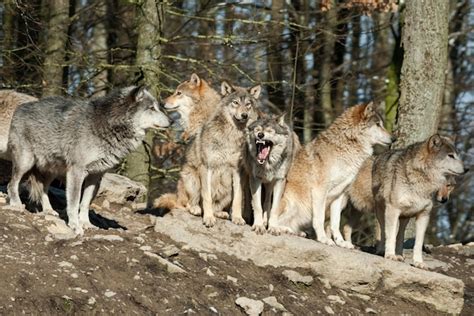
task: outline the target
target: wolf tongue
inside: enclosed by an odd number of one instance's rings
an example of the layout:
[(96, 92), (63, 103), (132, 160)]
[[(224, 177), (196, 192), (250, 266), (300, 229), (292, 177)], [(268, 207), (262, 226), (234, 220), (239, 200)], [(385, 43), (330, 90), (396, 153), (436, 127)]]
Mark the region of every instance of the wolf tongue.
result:
[(268, 146), (263, 147), (259, 152), (258, 155), (258, 159), (261, 160), (266, 160), (268, 156), (270, 151), (270, 147)]

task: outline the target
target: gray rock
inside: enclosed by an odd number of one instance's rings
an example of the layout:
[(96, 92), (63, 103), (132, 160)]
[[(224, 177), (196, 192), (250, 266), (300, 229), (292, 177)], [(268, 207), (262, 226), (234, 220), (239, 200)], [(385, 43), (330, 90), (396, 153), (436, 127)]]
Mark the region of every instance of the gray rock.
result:
[(302, 283), (309, 286), (310, 285), (313, 283), (313, 277), (311, 276), (303, 276), (299, 273), (295, 271), (291, 270), (286, 270), (281, 273), (285, 276), (291, 281), (296, 284), (298, 283)]
[(156, 259), (160, 264), (166, 267), (168, 272), (171, 273), (185, 273), (187, 272), (180, 267), (172, 263), (156, 254), (146, 251), (143, 253), (149, 257)]
[(252, 316), (257, 316), (261, 314), (263, 312), (264, 308), (264, 303), (262, 302), (263, 301), (250, 299), (246, 297), (240, 297), (236, 299), (235, 303), (242, 308), (243, 308), (246, 314)]
[(324, 245), (313, 240), (292, 236), (256, 235), (249, 226), (237, 226), (229, 221), (219, 220), (213, 228), (206, 228), (202, 223), (202, 219), (191, 215), (185, 212), (176, 212), (171, 216), (158, 217), (156, 221), (155, 230), (169, 237), (175, 242), (189, 245), (189, 249), (199, 252), (210, 253), (223, 253), (234, 256), (245, 261), (251, 261), (258, 266), (263, 266), (283, 267), (293, 269), (300, 268), (312, 270), (317, 276), (327, 279), (332, 286), (351, 291), (351, 293), (370, 294), (376, 291), (381, 294), (390, 295), (414, 302), (423, 302), (429, 304), (439, 311), (447, 313), (460, 313), (464, 303), (464, 283), (460, 280), (436, 273), (415, 268), (405, 263), (396, 262), (358, 251)]
[(332, 314), (330, 315), (334, 314), (334, 312), (332, 308), (328, 306), (325, 306), (324, 309), (325, 310), (327, 314)]
[(170, 257), (176, 256), (179, 254), (180, 250), (180, 249), (173, 245), (168, 245), (160, 250), (160, 254), (167, 258)]
[(287, 311), (285, 307), (280, 303), (277, 301), (276, 297), (272, 296), (266, 298), (264, 298), (263, 301), (264, 302), (273, 308), (274, 308), (278, 311), (285, 312)]
[(377, 314), (377, 313), (374, 309), (370, 308), (366, 308), (365, 311), (366, 313), (371, 314)]
[(110, 235), (96, 234), (86, 239), (92, 240), (96, 240), (113, 241), (121, 241), (125, 240), (121, 237), (117, 235)]
[(104, 198), (111, 203), (126, 204), (124, 203), (130, 202), (137, 201), (145, 195), (147, 191), (146, 187), (142, 184), (120, 175), (111, 173), (106, 173), (102, 179), (100, 187), (96, 198)]
[(334, 295), (329, 295), (328, 298), (330, 301), (338, 303), (342, 305), (344, 305), (346, 302), (339, 297), (340, 296)]

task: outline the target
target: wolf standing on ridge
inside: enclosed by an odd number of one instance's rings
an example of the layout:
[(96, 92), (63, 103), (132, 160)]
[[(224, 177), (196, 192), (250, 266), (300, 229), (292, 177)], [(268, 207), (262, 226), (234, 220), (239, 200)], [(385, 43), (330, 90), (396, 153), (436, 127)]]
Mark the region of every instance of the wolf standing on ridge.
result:
[(416, 234), (413, 255), (414, 266), (421, 268), (426, 268), (422, 256), (422, 249), (424, 237), (429, 222), (429, 218), (432, 207), (432, 194), (445, 184), (447, 177), (463, 174), (467, 172), (451, 140), (436, 134), (425, 141), (412, 144), (404, 149), (387, 151), (375, 158), (372, 170), (372, 190), (375, 200), (375, 207), (377, 218), (381, 226), (382, 236), (382, 243), (385, 238), (385, 257), (392, 260), (403, 261), (403, 236), (399, 235), (397, 244), (398, 231), (404, 232), (410, 218), (416, 216)]
[[(254, 222), (252, 229), (261, 234), (266, 231), (267, 219), (273, 224), (274, 218), (272, 215), (278, 207), (285, 187), (287, 173), (295, 156), (297, 151), (301, 147), (297, 136), (285, 122), (285, 113), (277, 117), (263, 116), (249, 126), (247, 132), (247, 147), (246, 154), (243, 160), (247, 171), (249, 175), (249, 185), (252, 197), (252, 203)], [(265, 189), (265, 196), (262, 210), (262, 185)]]
[[(68, 224), (76, 234), (83, 234), (84, 229), (91, 226), (89, 219), (89, 206), (98, 189), (103, 174), (118, 164), (128, 153), (136, 148), (144, 138), (146, 129), (168, 127), (170, 122), (166, 115), (160, 111), (158, 101), (143, 87), (129, 87), (113, 92), (104, 97), (90, 100), (80, 100), (61, 97), (51, 97), (25, 104), (17, 109), (13, 116), (8, 144), (8, 149), (11, 155), (13, 167), (11, 180), (7, 187), (11, 206), (18, 209), (22, 206), (19, 195), (19, 184), (23, 176), (30, 171), (31, 191), (38, 200), (47, 197), (48, 188), (53, 178), (66, 175), (66, 191)], [(81, 187), (83, 190), (81, 200)]]
[(344, 241), (339, 229), (340, 217), (343, 203), (346, 198), (345, 192), (365, 160), (371, 156), (375, 144), (389, 145), (392, 140), (390, 134), (384, 129), (381, 117), (376, 113), (373, 102), (365, 105), (357, 105), (349, 108), (343, 113), (324, 131), (319, 134), (314, 140), (303, 147), (297, 154), (288, 174), (286, 188), (276, 216), (276, 221), (273, 225), (269, 225), (269, 231), (275, 235), (283, 232), (299, 234), (312, 227), (316, 233), (318, 241), (332, 246), (334, 242), (325, 234), (324, 225), (326, 208), (330, 208), (330, 218), (332, 234), (337, 245), (347, 247), (351, 246)]

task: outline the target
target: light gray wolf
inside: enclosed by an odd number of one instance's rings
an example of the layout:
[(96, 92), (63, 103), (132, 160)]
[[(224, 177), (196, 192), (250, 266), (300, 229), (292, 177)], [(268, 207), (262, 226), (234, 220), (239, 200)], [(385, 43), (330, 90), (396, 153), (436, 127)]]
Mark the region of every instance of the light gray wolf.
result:
[[(348, 220), (343, 229), (344, 238), (347, 242), (352, 243), (352, 236), (353, 228), (359, 226), (362, 213), (375, 213), (375, 203), (374, 196), (372, 192), (372, 170), (375, 157), (374, 155), (364, 162), (355, 179), (349, 187), (348, 192), (349, 201), (345, 213)], [(439, 203), (444, 203), (449, 199), (451, 192), (455, 189), (456, 179), (452, 176), (448, 176), (440, 188), (436, 191), (435, 198)], [(381, 242), (382, 238), (379, 221), (375, 220), (375, 237), (378, 253), (381, 254), (384, 252), (384, 244)], [(403, 232), (399, 230), (398, 242), (403, 241)]]
[(242, 206), (243, 194), (241, 174), (243, 170), (242, 159), (245, 149), (245, 132), (247, 127), (258, 118), (260, 103), (261, 86), (257, 85), (250, 88), (243, 88), (234, 86), (223, 80), (220, 93), (224, 96), (219, 105), (219, 110), (214, 115), (202, 128), (191, 145), (188, 158), (192, 156), (191, 166), (199, 172), (200, 183), (190, 183), (185, 181), (186, 189), (191, 197), (190, 212), (196, 215), (202, 213), (198, 198), (200, 193), (203, 217), (203, 224), (209, 227), (214, 225), (217, 217), (226, 217), (222, 209), (223, 203), (217, 209), (215, 204), (222, 200), (227, 200), (230, 195), (232, 202), (232, 222), (241, 225), (245, 224), (242, 214)]
[(9, 131), (13, 114), (18, 106), (28, 102), (37, 101), (37, 98), (26, 94), (21, 93), (11, 90), (0, 90), (0, 158), (3, 159), (9, 160), (9, 155), (7, 151)]
[(403, 149), (389, 151), (377, 156), (374, 160), (372, 170), (372, 192), (374, 197), (376, 216), (381, 226), (382, 240), (385, 246), (385, 258), (403, 261), (403, 234), (398, 234), (399, 231), (403, 233), (410, 218), (416, 217), (416, 233), (413, 254), (414, 266), (421, 268), (426, 268), (422, 256), (422, 249), (425, 232), (429, 222), (429, 218), (433, 203), (432, 195), (446, 183), (446, 177), (459, 175), (466, 172), (463, 163), (458, 154), (452, 141), (448, 138), (436, 134), (424, 141), (413, 144)]
[[(166, 109), (170, 111), (177, 111), (180, 115), (180, 119), (179, 123), (184, 130), (183, 137), (184, 140), (192, 140), (196, 135), (205, 122), (209, 120), (218, 109), (218, 104), (223, 96), (215, 90), (203, 79), (193, 73), (190, 79), (179, 84), (173, 94), (164, 100)], [(190, 209), (189, 202), (190, 198), (185, 187), (185, 183), (192, 188), (200, 182), (199, 177), (198, 170), (190, 166), (190, 163), (185, 163), (182, 168), (179, 179), (177, 183), (177, 189), (176, 193), (166, 193), (154, 200), (153, 207), (157, 209), (165, 209), (169, 210), (182, 209)], [(188, 154), (187, 161), (192, 161), (192, 154)], [(193, 205), (197, 203), (190, 201)]]
[(199, 77), (197, 74), (193, 73), (189, 79), (179, 84), (174, 93), (164, 100), (165, 105), (163, 106), (169, 111), (175, 111), (179, 113), (180, 117), (179, 123), (184, 131), (184, 138), (192, 137), (197, 134), (198, 130), (212, 115), (217, 110), (217, 105), (221, 99), (221, 95), (210, 86), (207, 81)]
[[(297, 136), (285, 121), (285, 113), (277, 117), (263, 116), (253, 123), (249, 125), (246, 135), (246, 144), (247, 148), (245, 156), (243, 160), (249, 176), (249, 185), (251, 193), (254, 222), (252, 228), (256, 233), (261, 234), (266, 231), (267, 219), (272, 223), (272, 215), (278, 207), (285, 187), (287, 173), (296, 154), (297, 150), (301, 147)], [(262, 210), (262, 186), (265, 193), (263, 206)]]
[[(302, 234), (305, 230), (313, 228), (317, 236), (317, 241), (331, 245), (335, 244), (345, 247), (351, 247), (344, 240), (339, 229), (341, 211), (346, 198), (346, 190), (357, 174), (364, 161), (373, 154), (373, 148), (374, 144), (388, 145), (392, 142), (391, 135), (384, 129), (382, 118), (376, 113), (373, 102), (366, 104), (356, 105), (345, 110), (326, 130), (322, 132), (312, 141), (304, 146), (297, 154), (288, 174), (286, 187), (278, 210), (275, 223), (269, 223), (269, 232), (275, 234), (283, 232), (297, 234)], [(330, 209), (330, 222), (334, 243), (325, 233), (324, 225), (326, 209)]]
[(157, 100), (143, 87), (134, 86), (114, 91), (105, 97), (89, 100), (83, 100), (60, 97), (51, 97), (22, 105), (14, 113), (9, 134), (8, 149), (12, 158), (12, 178), (8, 185), (8, 191), (11, 207), (18, 208), (22, 206), (18, 191), (22, 176), (29, 172), (32, 195), (43, 201), (52, 179), (66, 176), (66, 191), (68, 224), (76, 234), (83, 234), (84, 229), (91, 226), (88, 215), (90, 203), (97, 191), (103, 174), (118, 164), (126, 155), (140, 144), (145, 136), (145, 129), (169, 127), (170, 122), (167, 116), (160, 110)]

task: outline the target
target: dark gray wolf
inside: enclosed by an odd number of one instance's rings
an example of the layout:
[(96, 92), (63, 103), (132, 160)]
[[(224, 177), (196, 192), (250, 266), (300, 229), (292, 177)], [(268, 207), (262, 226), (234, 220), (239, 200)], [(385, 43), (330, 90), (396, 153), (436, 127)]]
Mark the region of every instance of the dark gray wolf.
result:
[[(249, 175), (249, 183), (252, 199), (252, 204), (254, 219), (253, 229), (259, 234), (266, 232), (267, 218), (272, 226), (275, 220), (272, 215), (278, 207), (285, 187), (287, 173), (295, 156), (297, 151), (301, 146), (297, 136), (285, 121), (285, 114), (278, 117), (265, 116), (260, 118), (248, 127), (246, 141), (247, 149), (246, 154), (243, 160), (247, 171)], [(265, 196), (262, 210), (262, 185), (265, 190)]]
[(83, 234), (83, 229), (91, 226), (88, 215), (90, 203), (97, 191), (103, 174), (118, 164), (128, 153), (136, 148), (144, 138), (146, 129), (168, 127), (170, 122), (166, 115), (160, 111), (158, 101), (143, 87), (128, 87), (114, 92), (104, 97), (91, 100), (81, 100), (58, 97), (52, 97), (25, 104), (17, 109), (13, 116), (8, 143), (8, 150), (11, 155), (13, 167), (11, 180), (8, 186), (11, 207), (22, 208), (18, 191), (20, 181), (26, 173), (31, 172), (31, 189), (33, 197), (44, 202), (47, 197), (48, 186), (55, 177), (66, 177), (66, 189), (68, 224), (76, 234)]
[(410, 218), (416, 217), (416, 234), (413, 255), (414, 266), (421, 268), (426, 268), (422, 256), (422, 248), (425, 232), (429, 222), (429, 218), (433, 203), (432, 195), (445, 184), (448, 176), (455, 176), (467, 172), (452, 142), (449, 138), (435, 134), (425, 141), (413, 144), (404, 149), (398, 150), (392, 150), (377, 156), (374, 160), (372, 170), (372, 191), (374, 198), (376, 215), (381, 227), (382, 241), (385, 245), (385, 257), (394, 260), (403, 260), (403, 235), (397, 232), (404, 232)]
[[(384, 129), (382, 119), (375, 111), (373, 103), (352, 106), (344, 112), (324, 131), (319, 134), (314, 140), (303, 147), (297, 154), (288, 174), (286, 187), (278, 210), (275, 225), (269, 225), (269, 232), (276, 234), (283, 232), (299, 234), (312, 227), (316, 233), (318, 241), (330, 245), (336, 244), (340, 246), (348, 247), (341, 234), (339, 228), (341, 211), (347, 197), (346, 192), (349, 185), (353, 181), (364, 161), (372, 155), (374, 144), (387, 145), (391, 143), (391, 135)], [(327, 237), (324, 228), (326, 209), (330, 209), (330, 217), (331, 229), (334, 241)]]

